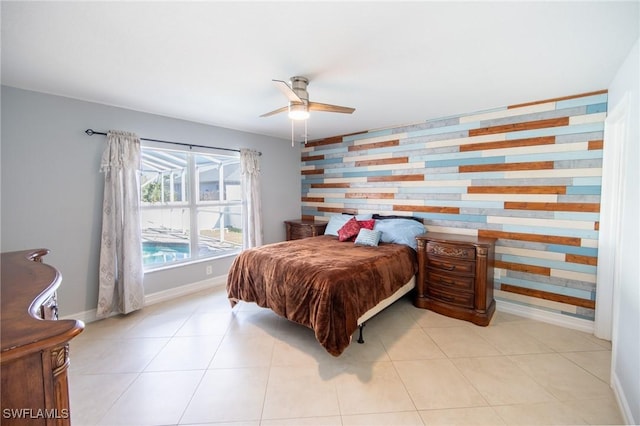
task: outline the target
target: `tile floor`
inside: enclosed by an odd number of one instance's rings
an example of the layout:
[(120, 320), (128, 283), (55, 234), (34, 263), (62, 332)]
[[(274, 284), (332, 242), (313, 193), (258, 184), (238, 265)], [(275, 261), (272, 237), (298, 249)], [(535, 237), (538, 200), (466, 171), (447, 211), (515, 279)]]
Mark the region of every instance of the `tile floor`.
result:
[(488, 327), (480, 327), (413, 307), (409, 299), (402, 299), (371, 320), (365, 328), (365, 345), (354, 343), (338, 358), (330, 356), (315, 340), (312, 332), (253, 304), (243, 303), (230, 310), (223, 287), (147, 307), (141, 312), (88, 324), (84, 332), (71, 342), (70, 390), (72, 425), (233, 425), (237, 426), (308, 425), (470, 425), (622, 424), (622, 419), (609, 384), (610, 344), (587, 334), (499, 312)]

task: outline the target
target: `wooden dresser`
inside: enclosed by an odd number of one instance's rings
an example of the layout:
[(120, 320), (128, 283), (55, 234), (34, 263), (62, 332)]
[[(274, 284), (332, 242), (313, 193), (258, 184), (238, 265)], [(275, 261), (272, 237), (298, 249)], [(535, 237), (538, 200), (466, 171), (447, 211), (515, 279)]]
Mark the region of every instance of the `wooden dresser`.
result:
[(296, 220), (288, 220), (284, 222), (286, 227), (286, 240), (292, 240), (299, 239), (321, 235), (323, 235), (328, 222), (318, 222), (307, 220), (302, 220), (298, 219)]
[(495, 310), (495, 303), (493, 292), (494, 239), (442, 233), (426, 233), (417, 237), (419, 266), (415, 303), (417, 307), (429, 309), (444, 315), (468, 321), (481, 326), (488, 325)]
[(23, 251), (2, 253), (0, 334), (2, 338), (0, 358), (1, 378), (1, 425), (70, 425), (70, 413), (67, 371), (69, 363), (69, 341), (83, 330), (84, 323), (74, 320), (57, 320), (56, 289), (60, 286), (61, 276), (56, 269), (42, 262), (42, 257), (50, 252), (46, 248)]

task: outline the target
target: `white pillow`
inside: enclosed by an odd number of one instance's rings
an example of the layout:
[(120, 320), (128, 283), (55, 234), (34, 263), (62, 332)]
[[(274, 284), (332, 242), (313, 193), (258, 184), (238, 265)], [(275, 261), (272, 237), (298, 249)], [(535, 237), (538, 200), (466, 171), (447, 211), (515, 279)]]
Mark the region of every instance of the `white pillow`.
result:
[(334, 215), (330, 216), (330, 218), (326, 228), (325, 229), (324, 235), (329, 235), (338, 236), (338, 231), (346, 222), (353, 217), (349, 215), (338, 215)]

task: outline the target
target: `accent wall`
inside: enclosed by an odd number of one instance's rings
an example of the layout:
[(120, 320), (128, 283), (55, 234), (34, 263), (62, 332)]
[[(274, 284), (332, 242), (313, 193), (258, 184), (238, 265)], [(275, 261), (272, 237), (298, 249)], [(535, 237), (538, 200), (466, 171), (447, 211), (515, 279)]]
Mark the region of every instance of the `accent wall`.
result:
[(309, 142), (302, 150), (302, 218), (327, 221), (330, 215), (344, 212), (407, 215), (423, 218), (428, 231), (493, 237), (497, 239), (494, 283), (496, 299), (586, 320), (594, 319), (604, 123), (607, 110), (607, 90), (527, 103), (431, 120), (412, 125), (339, 136)]

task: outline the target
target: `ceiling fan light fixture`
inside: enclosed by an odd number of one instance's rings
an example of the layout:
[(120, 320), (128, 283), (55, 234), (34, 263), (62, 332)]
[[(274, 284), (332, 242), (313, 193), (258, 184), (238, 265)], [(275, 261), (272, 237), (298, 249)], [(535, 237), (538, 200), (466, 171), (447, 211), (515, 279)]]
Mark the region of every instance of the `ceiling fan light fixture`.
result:
[(290, 103), (288, 115), (291, 120), (295, 120), (299, 121), (308, 119), (310, 115), (309, 114), (306, 104), (298, 104)]

